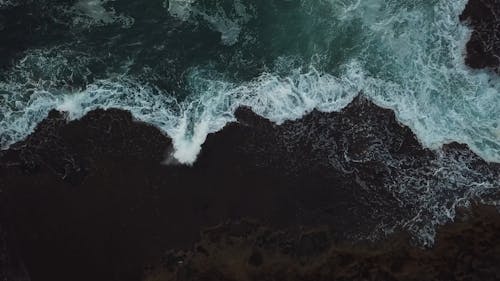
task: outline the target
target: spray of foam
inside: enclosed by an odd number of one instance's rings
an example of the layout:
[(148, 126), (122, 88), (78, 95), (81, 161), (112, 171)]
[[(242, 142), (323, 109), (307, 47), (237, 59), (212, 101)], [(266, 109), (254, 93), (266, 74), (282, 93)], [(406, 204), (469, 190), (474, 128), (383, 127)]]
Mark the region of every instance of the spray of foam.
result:
[[(211, 29), (220, 33), (221, 35), (221, 43), (230, 46), (237, 43), (242, 31), (242, 25), (246, 24), (253, 16), (252, 7), (247, 7), (239, 0), (234, 0), (233, 3), (234, 15), (230, 16), (228, 14), (219, 4), (213, 9), (205, 9), (196, 5), (196, 0), (170, 0), (168, 3), (168, 10), (169, 14), (181, 20), (186, 21), (191, 20), (192, 22), (196, 22), (197, 18), (200, 18), (209, 25)], [(164, 5), (166, 7), (166, 1)]]
[[(384, 52), (382, 58), (388, 64), (377, 69), (378, 73), (370, 76), (365, 87), (365, 93), (379, 105), (393, 109), (401, 122), (411, 127), (424, 145), (436, 149), (444, 143), (455, 141), (468, 144), (474, 151), (488, 161), (500, 162), (500, 81), (499, 77), (486, 71), (472, 71), (464, 65), (463, 51), (471, 30), (456, 22), (465, 4), (465, 0), (458, 3), (449, 3), (439, 2), (434, 9), (420, 10), (398, 10), (397, 17), (383, 17), (391, 7), (380, 8), (378, 14), (373, 11), (371, 21), (366, 25), (370, 27), (372, 43), (376, 48), (365, 53), (363, 61), (373, 62), (378, 60), (372, 54), (378, 55)], [(413, 29), (401, 30), (400, 26), (410, 26), (419, 27), (419, 31)]]
[(129, 27), (134, 24), (134, 19), (123, 14), (118, 13), (112, 8), (106, 8), (103, 6), (111, 0), (78, 0), (70, 9), (66, 11), (73, 15), (73, 24), (77, 26), (82, 26), (88, 28), (96, 26), (102, 26), (112, 24), (117, 22), (122, 24), (123, 27)]
[[(360, 90), (356, 79), (361, 80), (362, 76), (353, 64), (347, 68), (349, 78), (337, 78), (331, 75), (321, 74), (313, 69), (306, 73), (297, 72), (289, 77), (282, 78), (266, 73), (254, 81), (242, 84), (236, 84), (208, 79), (197, 69), (192, 70), (190, 76), (191, 89), (198, 94), (195, 99), (189, 99), (180, 103), (156, 89), (125, 78), (97, 81), (80, 92), (61, 95), (52, 94), (46, 91), (36, 90), (44, 95), (32, 95), (30, 101), (19, 104), (19, 108), (32, 108), (31, 104), (37, 104), (37, 111), (33, 115), (45, 116), (47, 111), (55, 107), (60, 110), (69, 112), (70, 118), (79, 118), (95, 108), (119, 108), (131, 111), (136, 119), (155, 125), (170, 136), (173, 140), (175, 152), (173, 156), (182, 163), (193, 164), (208, 134), (219, 130), (227, 123), (234, 120), (233, 113), (239, 105), (251, 106), (256, 112), (279, 123), (289, 119), (299, 118), (312, 109), (317, 108), (327, 111), (339, 110), (349, 104)], [(2, 127), (11, 131), (10, 135), (15, 135), (15, 138), (1, 139), (4, 145), (11, 143), (28, 130), (30, 133), (35, 123), (23, 116), (10, 115), (3, 117)], [(22, 87), (15, 84), (10, 89), (11, 93)], [(47, 108), (41, 107), (45, 112), (39, 112), (41, 103)], [(7, 108), (5, 112), (13, 112), (14, 108)], [(20, 122), (24, 126), (14, 126)], [(30, 114), (30, 109), (23, 114)], [(47, 100), (51, 101), (48, 105)]]
[(410, 154), (402, 158), (398, 157), (393, 157), (389, 151), (375, 147), (375, 149), (366, 153), (368, 160), (382, 161), (391, 167), (391, 176), (384, 178), (384, 189), (392, 193), (393, 197), (397, 199), (398, 207), (408, 213), (402, 218), (393, 219), (391, 214), (384, 214), (377, 220), (381, 222), (374, 232), (375, 237), (392, 233), (397, 229), (403, 229), (411, 233), (413, 238), (421, 245), (430, 246), (434, 244), (437, 226), (452, 221), (455, 217), (457, 208), (469, 207), (473, 201), (491, 205), (498, 205), (500, 202), (495, 195), (499, 189), (499, 171), (483, 166), (478, 168), (478, 156), (469, 151), (458, 150), (438, 151), (432, 160), (424, 166), (417, 164), (418, 170), (413, 167), (414, 158)]
[[(234, 119), (233, 112), (240, 105), (250, 106), (257, 113), (278, 123), (300, 117), (314, 108), (324, 111), (341, 110), (361, 91), (379, 105), (393, 109), (401, 122), (410, 127), (426, 147), (438, 148), (444, 143), (455, 141), (466, 143), (485, 160), (500, 162), (500, 80), (487, 72), (468, 70), (463, 63), (463, 48), (471, 31), (456, 21), (466, 2), (419, 2), (413, 5), (399, 1), (332, 1), (338, 7), (336, 17), (345, 22), (361, 21), (366, 48), (356, 57), (349, 60), (335, 75), (319, 72), (312, 68), (308, 71), (291, 71), (286, 77), (267, 72), (250, 81), (237, 83), (224, 79), (224, 75), (210, 75), (201, 67), (191, 69), (187, 79), (191, 93), (187, 99), (180, 102), (150, 85), (146, 85), (132, 78), (121, 77), (98, 81), (81, 90), (70, 89), (63, 91), (51, 85), (62, 84), (68, 77), (63, 75), (33, 78), (31, 66), (24, 66), (30, 59), (20, 60), (20, 67), (0, 84), (2, 90), (2, 146), (5, 147), (27, 135), (48, 110), (55, 107), (72, 112), (71, 116), (77, 118), (97, 107), (116, 107), (130, 110), (138, 119), (155, 125), (172, 137), (175, 148), (174, 156), (182, 163), (193, 163), (207, 134), (218, 130)], [(40, 71), (49, 75), (51, 65), (64, 65), (65, 56), (58, 53), (49, 55), (35, 50), (27, 56), (45, 60)], [(194, 1), (169, 1), (169, 11), (183, 11), (183, 6), (192, 13)]]

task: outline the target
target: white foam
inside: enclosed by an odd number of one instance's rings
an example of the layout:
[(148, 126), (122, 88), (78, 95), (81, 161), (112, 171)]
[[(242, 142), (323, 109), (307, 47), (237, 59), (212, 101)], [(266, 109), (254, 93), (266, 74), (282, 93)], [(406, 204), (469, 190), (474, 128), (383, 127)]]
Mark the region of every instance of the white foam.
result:
[(252, 18), (251, 9), (246, 6), (239, 0), (234, 0), (232, 4), (235, 12), (235, 16), (229, 16), (225, 10), (221, 6), (217, 4), (214, 9), (208, 10), (195, 6), (196, 0), (170, 0), (168, 3), (168, 10), (169, 14), (181, 20), (186, 21), (191, 19), (194, 23), (200, 17), (209, 25), (211, 29), (220, 33), (221, 35), (221, 43), (230, 46), (237, 43), (242, 30), (242, 26)]
[[(437, 149), (445, 143), (456, 141), (468, 144), (472, 150), (488, 161), (500, 162), (500, 140), (495, 134), (496, 126), (500, 121), (500, 78), (485, 71), (473, 71), (464, 66), (464, 47), (470, 35), (470, 29), (457, 23), (459, 16), (465, 5), (465, 1), (439, 2), (425, 17), (420, 10), (398, 12), (398, 18), (382, 19), (374, 24), (372, 31), (377, 39), (376, 44), (390, 56), (392, 62), (380, 77), (370, 77), (364, 92), (377, 104), (394, 110), (399, 120), (414, 131), (424, 146)], [(419, 32), (411, 29), (396, 34), (396, 25), (419, 26)], [(383, 30), (377, 27), (384, 24)]]
[(191, 13), (191, 7), (196, 0), (165, 0), (164, 5), (166, 7), (168, 2), (168, 12), (173, 16), (178, 18), (182, 20), (186, 20), (190, 17)]
[[(193, 69), (188, 79), (192, 93), (188, 100), (179, 104), (168, 95), (132, 79), (124, 79), (120, 81), (98, 81), (79, 93), (71, 93), (62, 98), (57, 94), (46, 94), (57, 101), (60, 109), (72, 112), (85, 105), (84, 114), (90, 108), (105, 107), (117, 107), (129, 110), (139, 119), (157, 125), (174, 139), (175, 153), (181, 162), (192, 163), (208, 133), (219, 130), (228, 122), (234, 120), (232, 113), (238, 105), (250, 106), (259, 114), (279, 123), (285, 120), (299, 118), (314, 108), (324, 111), (340, 110), (361, 91), (378, 105), (394, 109), (399, 120), (414, 131), (423, 145), (437, 149), (444, 143), (455, 141), (466, 143), (483, 158), (489, 161), (500, 162), (499, 118), (500, 114), (500, 79), (484, 71), (472, 71), (463, 65), (463, 49), (470, 33), (468, 29), (456, 21), (465, 1), (435, 4), (434, 10), (423, 12), (417, 7), (411, 10), (373, 3), (372, 5), (355, 2), (337, 16), (343, 20), (353, 21), (357, 18), (366, 19), (367, 39), (366, 43), (369, 49), (343, 67), (337, 76), (319, 72), (313, 69), (306, 73), (296, 70), (285, 78), (271, 73), (264, 73), (252, 81), (237, 83), (211, 78), (218, 75), (204, 75), (203, 69)], [(68, 77), (56, 77), (65, 60), (65, 52), (59, 51), (50, 55), (36, 50), (18, 63), (18, 81), (3, 82), (3, 90), (17, 92), (6, 98), (25, 100), (26, 84), (33, 74), (33, 64), (25, 66), (26, 62), (36, 59), (40, 72), (52, 75), (28, 83), (38, 92), (51, 93), (51, 85), (64, 81)], [(374, 74), (370, 63), (378, 61), (373, 54), (383, 57), (387, 64)], [(3, 118), (4, 127), (12, 127), (5, 122), (16, 124), (24, 118), (20, 114), (16, 120)], [(145, 110), (143, 103), (154, 104), (157, 112)], [(401, 29), (400, 26), (419, 26), (419, 29)], [(31, 133), (17, 129), (18, 137)], [(192, 3), (171, 1), (171, 5)], [(9, 109), (4, 109), (5, 115), (11, 116)], [(11, 83), (17, 85), (14, 89), (9, 89)], [(82, 56), (82, 65), (88, 57)], [(34, 127), (32, 123), (22, 128)], [(14, 141), (20, 138), (9, 136)], [(45, 104), (53, 106), (53, 101)], [(371, 16), (365, 18), (367, 11)]]
[(362, 80), (362, 74), (355, 69), (357, 65), (353, 64), (345, 68), (351, 72), (351, 77), (342, 79), (326, 74), (321, 74), (313, 69), (305, 74), (298, 71), (290, 77), (280, 78), (272, 74), (266, 73), (253, 81), (242, 84), (237, 84), (209, 79), (204, 76), (203, 72), (193, 68), (189, 77), (190, 87), (196, 92), (195, 99), (189, 99), (180, 103), (155, 89), (127, 79), (102, 80), (91, 85), (82, 92), (67, 94), (57, 100), (59, 110), (67, 111), (72, 119), (81, 117), (91, 110), (98, 108), (119, 108), (131, 111), (136, 119), (155, 125), (172, 138), (174, 147), (173, 155), (180, 163), (193, 164), (208, 134), (219, 130), (234, 119), (233, 113), (238, 106), (249, 106), (257, 113), (279, 123), (286, 120), (299, 118), (316, 107), (325, 111), (339, 110), (351, 102), (360, 89), (355, 79)]
[(75, 25), (82, 26), (89, 28), (93, 26), (102, 26), (112, 24), (116, 22), (121, 22), (123, 27), (130, 27), (134, 23), (134, 19), (132, 18), (116, 12), (113, 8), (106, 9), (104, 5), (109, 2), (114, 0), (78, 0), (73, 6), (69, 11), (69, 12), (73, 14), (73, 20)]
[[(193, 163), (206, 134), (218, 130), (233, 119), (232, 112), (239, 105), (251, 106), (257, 113), (279, 123), (289, 119), (295, 119), (315, 108), (325, 111), (340, 110), (360, 91), (379, 105), (394, 110), (399, 120), (414, 131), (424, 146), (437, 149), (444, 143), (456, 141), (468, 144), (475, 152), (488, 161), (500, 162), (500, 141), (499, 137), (500, 111), (500, 79), (485, 71), (472, 71), (463, 65), (463, 49), (470, 33), (469, 29), (457, 22), (465, 1), (435, 4), (434, 10), (424, 11), (417, 9), (399, 9), (373, 1), (371, 5), (353, 2), (337, 16), (343, 20), (352, 21), (359, 18), (367, 20), (367, 51), (351, 61), (338, 76), (318, 72), (313, 69), (306, 73), (294, 72), (287, 77), (280, 77), (271, 73), (264, 73), (252, 81), (236, 83), (204, 77), (202, 69), (193, 69), (190, 77), (191, 97), (181, 105), (177, 116), (146, 115), (143, 108), (136, 105), (144, 102), (153, 103), (152, 99), (169, 100), (166, 104), (155, 104), (163, 112), (169, 112), (172, 102), (166, 93), (149, 94), (145, 85), (127, 80), (131, 90), (120, 84), (105, 90), (98, 87), (111, 84), (100, 81), (81, 93), (70, 94), (74, 99), (91, 98), (91, 102), (84, 102), (93, 108), (114, 106), (130, 110), (142, 120), (146, 122), (176, 124), (171, 128), (159, 126), (174, 138), (176, 153), (182, 162)], [(24, 69), (22, 80), (30, 80), (30, 67), (22, 65), (28, 60), (38, 59), (35, 65), (41, 70), (55, 69), (39, 81), (32, 81), (28, 84), (42, 83), (36, 89), (40, 92), (50, 92), (49, 86), (59, 79), (54, 72), (64, 68), (58, 66), (58, 61), (65, 61), (65, 54), (60, 52), (51, 56), (36, 51), (20, 62), (18, 68)], [(373, 56), (383, 56), (386, 64), (377, 69), (378, 73), (373, 73), (371, 62), (377, 61)], [(75, 111), (66, 97), (60, 108)], [(19, 86), (15, 96), (22, 101), (24, 88)], [(171, 1), (170, 5), (187, 5), (191, 3)], [(401, 29), (400, 26), (419, 26), (419, 29)], [(103, 99), (87, 92), (107, 94)], [(141, 88), (141, 94), (131, 93), (135, 88)]]

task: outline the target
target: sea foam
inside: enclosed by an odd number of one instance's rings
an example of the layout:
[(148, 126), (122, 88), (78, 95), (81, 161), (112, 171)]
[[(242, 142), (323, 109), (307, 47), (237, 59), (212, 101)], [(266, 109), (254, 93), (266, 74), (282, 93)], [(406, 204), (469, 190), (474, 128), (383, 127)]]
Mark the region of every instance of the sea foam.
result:
[[(31, 50), (1, 83), (3, 101), (2, 106), (2, 147), (6, 146), (26, 136), (52, 107), (73, 111), (70, 115), (77, 119), (91, 109), (117, 107), (131, 111), (137, 119), (156, 125), (174, 139), (175, 155), (182, 163), (193, 163), (207, 134), (221, 129), (227, 122), (234, 121), (233, 112), (239, 106), (249, 106), (257, 113), (278, 123), (300, 117), (316, 108), (322, 111), (339, 111), (361, 92), (377, 104), (395, 111), (399, 121), (411, 128), (425, 147), (437, 149), (447, 142), (455, 141), (468, 144), (473, 151), (488, 161), (500, 162), (500, 79), (487, 71), (468, 70), (463, 61), (464, 46), (470, 35), (470, 30), (457, 21), (466, 1), (456, 1), (452, 3), (437, 2), (415, 5), (409, 10), (404, 4), (379, 1), (332, 1), (333, 5), (340, 5), (337, 18), (347, 22), (362, 20), (366, 47), (355, 57), (348, 60), (335, 75), (313, 68), (292, 70), (286, 76), (274, 74), (272, 69), (249, 81), (235, 82), (224, 78), (224, 74), (211, 75), (202, 66), (189, 69), (186, 78), (190, 94), (186, 100), (177, 101), (167, 93), (129, 77), (116, 77), (97, 81), (80, 90), (62, 90), (53, 85), (62, 84), (70, 76), (56, 75), (51, 69), (86, 72), (84, 60), (91, 55), (77, 55), (81, 62), (74, 66), (67, 66), (66, 51)], [(170, 1), (169, 11), (192, 7), (192, 1)], [(48, 73), (31, 82), (34, 71)], [(36, 108), (37, 117), (29, 117), (30, 107)], [(286, 63), (287, 57), (280, 59)]]

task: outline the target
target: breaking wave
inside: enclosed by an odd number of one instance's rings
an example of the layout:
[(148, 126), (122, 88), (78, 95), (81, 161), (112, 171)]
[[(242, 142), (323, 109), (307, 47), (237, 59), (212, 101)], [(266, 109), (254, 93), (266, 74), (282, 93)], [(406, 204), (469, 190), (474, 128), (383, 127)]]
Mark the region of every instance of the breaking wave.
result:
[[(414, 131), (424, 146), (437, 149), (444, 143), (455, 141), (468, 144), (475, 152), (488, 161), (500, 162), (500, 80), (486, 71), (472, 71), (463, 64), (464, 46), (471, 31), (457, 21), (466, 1), (447, 3), (440, 1), (322, 1), (319, 8), (304, 3), (300, 3), (300, 17), (306, 26), (326, 28), (321, 42), (311, 37), (313, 46), (306, 46), (302, 53), (305, 58), (310, 54), (313, 60), (297, 66), (297, 57), (284, 52), (273, 59), (272, 65), (252, 78), (241, 81), (233, 78), (223, 71), (204, 65), (187, 67), (184, 78), (188, 98), (180, 100), (169, 92), (126, 72), (91, 81), (79, 90), (57, 87), (74, 79), (85, 79), (91, 75), (90, 66), (93, 54), (88, 54), (63, 47), (30, 50), (5, 76), (0, 85), (2, 92), (1, 145), (5, 147), (29, 134), (37, 123), (53, 108), (72, 111), (70, 116), (77, 118), (97, 107), (117, 107), (129, 110), (140, 120), (156, 125), (173, 138), (175, 146), (175, 157), (183, 163), (193, 163), (207, 134), (219, 130), (228, 122), (233, 120), (232, 113), (240, 104), (250, 106), (258, 113), (276, 122), (298, 118), (315, 108), (324, 111), (340, 110), (360, 92), (379, 105), (394, 110), (399, 120)], [(254, 31), (248, 31), (249, 39), (242, 40), (240, 34), (258, 13), (254, 6), (235, 1), (227, 12), (220, 4), (207, 9), (193, 0), (185, 1), (175, 0), (166, 4), (167, 12), (183, 20), (206, 22), (210, 28), (221, 34), (221, 43), (233, 45), (240, 41), (240, 48), (257, 38)], [(107, 1), (79, 0), (71, 9), (78, 12), (75, 21), (82, 21), (82, 17), (98, 24), (123, 23), (124, 14), (102, 7)], [(322, 18), (318, 16), (320, 9), (333, 13)], [(354, 50), (348, 51), (340, 49), (343, 43)], [(341, 34), (350, 30), (358, 30), (359, 34)], [(344, 55), (338, 59), (324, 58), (333, 55)], [(314, 17), (329, 23), (316, 23)], [(347, 39), (354, 42), (336, 42)], [(297, 32), (301, 33), (305, 27), (301, 27)]]

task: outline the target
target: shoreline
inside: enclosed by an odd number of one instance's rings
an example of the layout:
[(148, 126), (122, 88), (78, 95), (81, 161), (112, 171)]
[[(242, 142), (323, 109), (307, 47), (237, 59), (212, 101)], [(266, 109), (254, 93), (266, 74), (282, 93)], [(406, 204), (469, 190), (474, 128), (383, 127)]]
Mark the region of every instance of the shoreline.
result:
[[(447, 144), (438, 152), (423, 148), (409, 128), (401, 125), (391, 110), (380, 108), (362, 97), (358, 97), (340, 112), (324, 113), (315, 110), (300, 119), (277, 125), (245, 108), (239, 108), (235, 113), (237, 120), (207, 137), (197, 161), (190, 167), (165, 160), (172, 151), (172, 140), (153, 126), (135, 120), (130, 112), (117, 109), (91, 111), (79, 120), (68, 121), (64, 113), (53, 110), (27, 138), (0, 152), (0, 279), (15, 280), (87, 281), (234, 280), (330, 280), (335, 277), (341, 280), (493, 280), (500, 277), (500, 213), (497, 207), (479, 204), (500, 202), (500, 190), (492, 191), (500, 178), (500, 163), (486, 163), (466, 146), (456, 143)], [(498, 5), (496, 0), (470, 0), (460, 18), (474, 29), (467, 45), (466, 65), (476, 69), (486, 68), (500, 73), (499, 49), (500, 23), (489, 5)], [(9, 57), (16, 55), (16, 45), (8, 45)], [(26, 38), (18, 48), (28, 48), (30, 43)], [(23, 29), (11, 17), (8, 18), (16, 29)], [(9, 64), (2, 58), (0, 66)]]
[[(326, 225), (335, 226), (334, 241), (359, 241), (371, 237), (384, 238), (383, 232), (392, 227), (396, 233), (406, 229), (401, 225), (429, 207), (420, 204), (435, 200), (440, 207), (455, 202), (454, 196), (463, 196), (468, 188), (455, 190), (458, 195), (439, 193), (402, 205), (394, 190), (386, 189), (387, 179), (393, 179), (400, 170), (391, 168), (386, 156), (406, 166), (403, 172), (434, 170), (434, 161), (454, 164), (443, 168), (452, 174), (438, 174), (436, 179), (428, 178), (437, 183), (453, 175), (456, 161), (467, 163), (468, 167), (493, 179), (500, 175), (500, 165), (486, 163), (461, 144), (446, 145), (441, 156), (422, 148), (410, 130), (397, 122), (392, 111), (380, 108), (359, 97), (341, 113), (312, 112), (302, 119), (277, 125), (242, 107), (236, 113), (239, 122), (230, 124), (221, 131), (210, 135), (204, 145), (198, 161), (192, 167), (161, 163), (171, 147), (171, 141), (152, 126), (134, 121), (130, 113), (119, 110), (95, 110), (79, 120), (67, 122), (63, 114), (53, 111), (26, 140), (1, 153), (0, 182), (2, 188), (4, 223), (10, 231), (10, 241), (35, 280), (64, 280), (69, 275), (75, 280), (141, 280), (145, 267), (156, 263), (168, 249), (191, 249), (200, 238), (202, 230), (225, 222), (249, 218), (275, 230), (298, 227), (313, 230)], [(417, 198), (419, 190), (409, 190), (405, 198)], [(497, 191), (481, 199), (496, 201)], [(465, 177), (474, 176), (465, 171), (460, 174)], [(418, 242), (419, 235), (416, 231), (412, 236)], [(416, 224), (415, 230), (425, 226)], [(55, 271), (51, 264), (59, 264)]]

